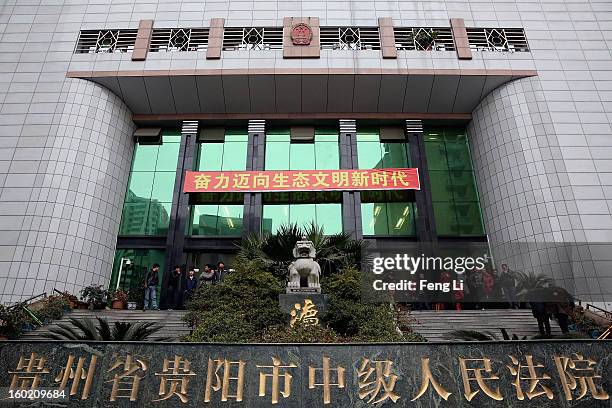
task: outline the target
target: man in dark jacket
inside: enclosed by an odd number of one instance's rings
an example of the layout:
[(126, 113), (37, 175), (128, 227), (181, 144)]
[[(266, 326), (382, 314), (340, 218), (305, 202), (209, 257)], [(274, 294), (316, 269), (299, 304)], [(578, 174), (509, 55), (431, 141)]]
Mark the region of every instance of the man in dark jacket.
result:
[(177, 309), (182, 309), (182, 293), (183, 279), (182, 270), (180, 266), (176, 265), (170, 277), (168, 285), (168, 293), (169, 299), (168, 306), (168, 310)]
[(185, 300), (185, 302), (189, 302), (192, 298), (198, 286), (198, 280), (196, 276), (195, 275), (195, 270), (192, 268), (190, 268), (186, 281)]
[(216, 276), (216, 281), (218, 282), (223, 281), (224, 278), (227, 272), (225, 268), (224, 262), (220, 261), (219, 261), (217, 265)]
[(159, 281), (158, 273), (160, 268), (159, 264), (155, 263), (152, 268), (147, 274), (143, 284), (145, 292), (144, 301), (144, 305), (143, 310), (159, 310), (157, 303), (157, 297), (156, 292)]
[(518, 309), (519, 305), (517, 301), (516, 290), (516, 281), (514, 277), (514, 273), (508, 269), (507, 264), (501, 264), (501, 274), (499, 282), (500, 286), (502, 290), (504, 299), (508, 304), (510, 308), (514, 308)]

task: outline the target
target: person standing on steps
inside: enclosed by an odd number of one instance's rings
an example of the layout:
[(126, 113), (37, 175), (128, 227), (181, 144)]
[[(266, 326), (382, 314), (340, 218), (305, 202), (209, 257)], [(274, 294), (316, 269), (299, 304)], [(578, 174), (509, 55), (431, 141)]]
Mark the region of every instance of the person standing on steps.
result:
[(519, 305), (517, 301), (516, 288), (516, 282), (513, 271), (510, 271), (507, 264), (501, 264), (501, 274), (499, 282), (503, 295), (504, 300), (507, 302), (510, 308), (514, 309), (514, 308), (518, 309)]
[(195, 277), (195, 272), (194, 268), (190, 268), (186, 281), (185, 299), (185, 303), (188, 303), (193, 297), (197, 289), (198, 285), (198, 280), (196, 276)]
[(143, 283), (145, 293), (144, 298), (144, 305), (143, 310), (159, 310), (157, 303), (157, 286), (159, 282), (159, 278), (158, 273), (159, 273), (160, 265), (155, 263), (150, 271), (146, 275), (145, 279)]
[(201, 284), (208, 285), (215, 283), (215, 279), (216, 275), (214, 269), (212, 269), (210, 265), (206, 264), (200, 276), (200, 278)]
[(168, 294), (169, 298), (168, 305), (168, 310), (176, 309), (180, 309), (182, 306), (182, 296), (183, 276), (181, 267), (178, 265), (176, 265), (170, 277), (169, 282), (169, 287)]
[(227, 272), (225, 268), (225, 265), (223, 261), (219, 261), (217, 265), (216, 276), (216, 281), (219, 282), (223, 280)]

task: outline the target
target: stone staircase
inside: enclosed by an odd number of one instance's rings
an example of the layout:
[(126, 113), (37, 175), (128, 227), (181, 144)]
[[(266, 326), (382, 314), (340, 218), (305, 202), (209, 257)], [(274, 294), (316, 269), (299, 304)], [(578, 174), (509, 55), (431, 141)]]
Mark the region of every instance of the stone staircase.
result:
[[(434, 311), (436, 310), (406, 312), (401, 314), (401, 319), (430, 341), (449, 341), (443, 335), (456, 330), (470, 330), (482, 332), (487, 331), (492, 332), (500, 340), (502, 339), (501, 328), (505, 328), (511, 337), (514, 333), (520, 338), (526, 335), (528, 339), (539, 334), (537, 321), (533, 316), (530, 309), (501, 309), (499, 310), (466, 310), (460, 311), (450, 310)], [(552, 335), (560, 335), (561, 331), (556, 321), (551, 319)]]
[(95, 311), (76, 309), (66, 314), (59, 320), (53, 321), (49, 324), (24, 334), (20, 339), (27, 340), (49, 340), (42, 335), (50, 330), (50, 328), (56, 327), (59, 322), (70, 324), (68, 318), (75, 318), (79, 319), (88, 317), (94, 319), (97, 317), (104, 318), (111, 324), (111, 330), (115, 321), (129, 322), (135, 322), (152, 321), (162, 325), (162, 329), (150, 338), (151, 341), (167, 337), (171, 339), (165, 341), (179, 341), (181, 337), (190, 333), (190, 329), (183, 320), (187, 311), (169, 311), (163, 310), (157, 311), (127, 310), (97, 310)]

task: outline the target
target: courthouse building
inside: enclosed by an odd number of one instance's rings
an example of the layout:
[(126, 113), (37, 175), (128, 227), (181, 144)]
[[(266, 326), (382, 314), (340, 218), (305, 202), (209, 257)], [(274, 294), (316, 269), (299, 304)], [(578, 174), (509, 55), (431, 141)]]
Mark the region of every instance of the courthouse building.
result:
[[(75, 293), (89, 284), (132, 285), (145, 267), (157, 261), (166, 273), (174, 263), (201, 266), (220, 260), (230, 263), (240, 237), (274, 231), (288, 221), (304, 225), (314, 222), (329, 234), (344, 231), (371, 242), (373, 248), (416, 241), (487, 242), (493, 247), (510, 243), (545, 242), (581, 246), (581, 257), (571, 270), (576, 297), (601, 304), (612, 300), (612, 252), (581, 244), (612, 243), (612, 53), (612, 3), (607, 0), (382, 1), (374, 0), (322, 1), (154, 0), (2, 0), (0, 7), (0, 300), (9, 303), (57, 288)], [(381, 169), (388, 168), (418, 168), (420, 190), (371, 190), (184, 193), (186, 171), (259, 171)], [(532, 259), (510, 266), (528, 272)]]

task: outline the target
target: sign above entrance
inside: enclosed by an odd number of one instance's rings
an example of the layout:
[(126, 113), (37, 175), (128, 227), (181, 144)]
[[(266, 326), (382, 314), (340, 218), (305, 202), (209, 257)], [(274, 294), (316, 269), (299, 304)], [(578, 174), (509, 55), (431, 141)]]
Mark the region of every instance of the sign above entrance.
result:
[(420, 190), (420, 185), (417, 168), (390, 168), (386, 169), (340, 170), (296, 170), (250, 171), (205, 171), (201, 172), (187, 171), (185, 175), (184, 192), (188, 193), (207, 192), (270, 192), (293, 191), (348, 191), (371, 190)]

